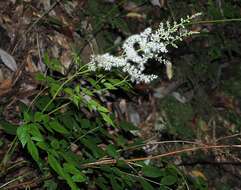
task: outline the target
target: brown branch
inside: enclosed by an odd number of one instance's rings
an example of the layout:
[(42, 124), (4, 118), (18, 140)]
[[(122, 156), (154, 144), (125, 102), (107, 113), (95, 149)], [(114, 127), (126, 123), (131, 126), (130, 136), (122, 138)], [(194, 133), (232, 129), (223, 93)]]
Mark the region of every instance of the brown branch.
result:
[[(161, 158), (175, 155), (186, 152), (190, 152), (204, 149), (204, 150), (208, 149), (212, 149), (231, 148), (241, 148), (241, 145), (203, 145), (205, 146), (200, 146), (196, 147), (186, 148), (169, 152), (162, 154), (161, 154), (154, 156), (150, 156), (137, 158), (122, 160), (123, 161), (128, 164), (128, 163), (132, 164), (130, 163), (141, 161), (158, 159)], [(81, 167), (91, 167), (101, 165), (109, 165), (116, 164), (118, 160), (112, 159), (104, 159), (106, 160), (101, 160), (94, 162), (82, 164)]]
[(141, 147), (148, 145), (146, 146), (151, 145), (159, 145), (168, 144), (177, 143), (175, 144), (179, 143), (186, 144), (191, 144), (196, 145), (203, 146), (206, 144), (199, 142), (201, 143), (193, 141), (179, 140), (170, 140), (168, 141), (164, 141), (150, 142), (146, 141), (146, 142), (142, 144), (136, 145), (130, 147), (126, 147), (128, 148), (118, 150), (119, 152), (123, 151), (132, 150), (139, 148), (143, 148)]
[(7, 186), (6, 188), (7, 189), (5, 190), (10, 189), (8, 190), (17, 188), (20, 189), (26, 189), (26, 187), (28, 187), (33, 188), (38, 186), (44, 181), (51, 178), (53, 176), (49, 174), (48, 176), (41, 178), (35, 178), (29, 181), (26, 181), (19, 183)]
[(231, 135), (218, 138), (216, 141), (217, 143), (219, 141), (228, 139), (233, 138), (239, 136), (241, 136), (241, 133), (237, 133), (232, 135)]
[(5, 188), (7, 189), (5, 190), (10, 189), (8, 190), (17, 188), (20, 189), (25, 189), (26, 187), (33, 188), (38, 186), (42, 181), (40, 182), (38, 178), (28, 181), (26, 181), (22, 183), (19, 183), (11, 185)]

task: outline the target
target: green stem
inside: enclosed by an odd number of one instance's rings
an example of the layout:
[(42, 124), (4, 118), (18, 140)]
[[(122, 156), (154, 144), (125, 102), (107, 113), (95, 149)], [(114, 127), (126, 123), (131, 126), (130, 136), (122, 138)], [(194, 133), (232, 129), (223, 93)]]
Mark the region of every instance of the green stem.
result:
[(69, 105), (71, 102), (68, 102), (60, 106), (48, 113), (48, 115), (50, 115), (63, 108)]
[(44, 113), (49, 106), (55, 99), (59, 93), (65, 85), (76, 77), (78, 76), (86, 73), (90, 71), (88, 69), (83, 71), (81, 71), (86, 65), (82, 67), (81, 67), (79, 72), (78, 72), (73, 75), (68, 79), (64, 82), (63, 82), (56, 92), (52, 98), (44, 108), (41, 113)]
[(0, 163), (0, 168), (1, 170), (5, 170), (5, 168), (9, 159), (11, 158), (11, 156), (13, 153), (18, 144), (18, 139), (16, 135), (12, 142), (9, 148), (5, 154), (3, 159), (2, 160), (1, 165)]
[[(96, 127), (90, 130), (86, 133), (79, 137), (75, 140), (72, 142), (74, 144), (83, 138), (87, 135), (91, 133), (100, 128), (99, 126)], [(70, 144), (66, 149), (65, 151), (69, 150), (71, 146)]]
[[(127, 75), (123, 80), (113, 85), (113, 87), (114, 87), (118, 86), (127, 81), (129, 80), (125, 80), (129, 77)], [(108, 88), (104, 88), (100, 90), (97, 90), (93, 91), (93, 93), (100, 92), (107, 90), (108, 90)]]
[(44, 88), (38, 92), (38, 93), (31, 102), (29, 106), (28, 107), (27, 111), (28, 113), (31, 107), (35, 102), (38, 98), (38, 97), (42, 96), (40, 95), (44, 93), (44, 91), (49, 87), (46, 87)]
[(230, 22), (241, 22), (241, 18), (235, 18), (231, 19), (223, 19), (213, 20), (199, 21), (191, 22), (184, 25), (187, 25), (202, 24), (216, 24)]

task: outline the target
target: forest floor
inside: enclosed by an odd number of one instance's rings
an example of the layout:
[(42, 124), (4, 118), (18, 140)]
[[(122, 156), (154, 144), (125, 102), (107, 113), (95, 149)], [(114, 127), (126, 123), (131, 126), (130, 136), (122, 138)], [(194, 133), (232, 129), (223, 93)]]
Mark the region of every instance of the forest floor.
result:
[[(7, 1), (0, 1), (0, 48), (11, 54), (16, 62), (0, 60), (0, 162), (20, 163), (18, 169), (12, 172), (11, 167), (3, 178), (0, 171), (0, 185), (8, 182), (29, 171), (33, 171), (34, 175), (29, 179), (20, 182), (22, 186), (17, 183), (10, 184), (7, 189), (24, 189), (24, 185), (30, 185), (32, 189), (39, 189), (38, 173), (29, 165), (21, 165), (29, 158), (16, 148), (10, 159), (5, 156), (11, 146), (15, 129), (12, 129), (10, 124), (21, 125), (18, 115), (19, 111), (19, 102), (29, 105), (39, 91), (39, 84), (35, 79), (35, 73), (44, 71), (43, 57), (46, 51), (51, 57), (59, 58), (59, 62), (63, 67), (62, 74), (65, 75), (71, 65), (73, 52), (79, 53), (83, 62), (88, 62), (90, 55), (94, 53), (102, 53), (117, 47), (121, 41), (131, 34), (140, 32), (148, 26), (155, 26), (161, 21), (178, 19), (197, 12), (203, 12), (201, 19), (207, 22), (192, 25), (192, 29), (201, 33), (180, 43), (180, 48), (171, 50), (170, 55), (173, 65), (174, 76), (170, 81), (166, 76), (163, 68), (156, 71), (164, 76), (152, 84), (141, 84), (133, 86), (135, 93), (127, 94), (115, 94), (113, 102), (107, 102), (120, 120), (130, 121), (140, 128), (138, 135), (146, 140), (147, 144), (157, 144), (153, 146), (146, 146), (145, 151), (149, 154), (161, 154), (178, 150), (185, 148), (185, 142), (193, 142), (207, 146), (206, 150), (192, 151), (182, 155), (178, 154), (167, 158), (184, 172), (194, 178), (200, 177), (208, 183), (208, 189), (226, 190), (230, 189), (237, 190), (241, 189), (241, 158), (240, 149), (231, 145), (241, 144), (241, 59), (241, 22), (224, 21), (233, 18), (241, 18), (241, 4), (237, 1), (201, 1), (195, 2), (186, 0), (178, 2), (173, 0), (169, 1), (162, 0), (149, 2), (144, 0), (134, 1), (91, 1), (83, 0), (61, 1), (11, 0)], [(227, 144), (228, 148), (208, 148), (209, 147)], [(215, 19), (217, 22), (208, 22)]]

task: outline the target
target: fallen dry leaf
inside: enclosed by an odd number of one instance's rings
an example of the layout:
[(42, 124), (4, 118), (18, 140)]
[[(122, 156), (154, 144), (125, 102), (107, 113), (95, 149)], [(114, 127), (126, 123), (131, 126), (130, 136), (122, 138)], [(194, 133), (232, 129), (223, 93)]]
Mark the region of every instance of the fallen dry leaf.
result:
[(190, 173), (195, 177), (200, 177), (204, 179), (205, 180), (207, 180), (206, 176), (200, 171), (198, 170), (194, 170)]
[(1, 62), (5, 65), (10, 69), (13, 71), (16, 71), (17, 69), (17, 65), (14, 58), (9, 54), (5, 51), (1, 49), (0, 50), (0, 56)]
[(4, 80), (0, 83), (0, 96), (2, 96), (11, 90), (12, 84), (12, 80), (8, 79)]

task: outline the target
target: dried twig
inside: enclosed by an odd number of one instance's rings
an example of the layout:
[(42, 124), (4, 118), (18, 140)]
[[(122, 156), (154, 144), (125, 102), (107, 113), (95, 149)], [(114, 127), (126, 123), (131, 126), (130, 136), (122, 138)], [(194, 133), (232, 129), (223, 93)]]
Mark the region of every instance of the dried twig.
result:
[(231, 135), (218, 138), (216, 141), (217, 143), (219, 141), (228, 139), (233, 138), (239, 136), (241, 136), (241, 133), (237, 133), (232, 135)]
[[(239, 145), (206, 145), (194, 147), (186, 148), (173, 151), (162, 154), (157, 155), (153, 156), (150, 156), (137, 158), (122, 160), (123, 161), (126, 163), (138, 162), (139, 161), (152, 160), (157, 159), (174, 155), (186, 152), (190, 152), (205, 149), (203, 150), (209, 149), (213, 149), (230, 148), (241, 148), (241, 145), (237, 144)], [(118, 160), (112, 159), (104, 159), (106, 160), (101, 160), (94, 162), (82, 164), (81, 167), (91, 167), (101, 165), (109, 165), (116, 164)]]

